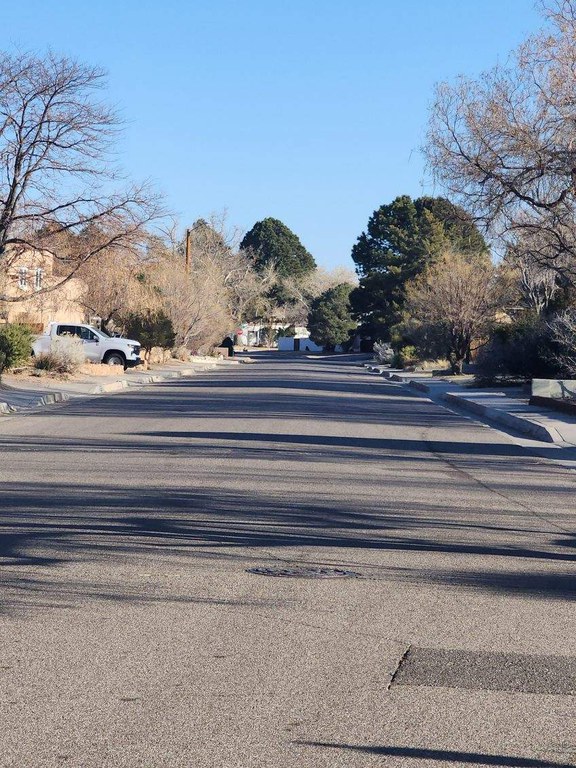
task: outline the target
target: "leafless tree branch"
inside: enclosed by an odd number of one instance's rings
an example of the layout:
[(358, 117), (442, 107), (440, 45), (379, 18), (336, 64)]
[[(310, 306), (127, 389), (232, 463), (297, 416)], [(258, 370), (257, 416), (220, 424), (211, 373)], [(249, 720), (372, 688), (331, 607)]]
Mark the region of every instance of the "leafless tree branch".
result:
[(524, 227), (538, 228), (541, 247), (540, 261), (574, 278), (576, 258), (576, 139), (576, 0), (550, 0), (543, 5), (550, 27), (525, 41), (514, 53), (508, 65), (496, 67), (477, 79), (461, 78), (454, 84), (443, 83), (437, 87), (430, 118), (426, 151), (429, 163), (437, 179), (466, 207), (496, 235), (517, 237)]
[[(90, 259), (108, 249), (132, 249), (141, 245), (146, 226), (158, 221), (165, 214), (161, 200), (148, 184), (132, 185), (123, 190), (115, 189), (121, 178), (112, 153), (114, 140), (120, 127), (117, 117), (101, 100), (100, 94), (106, 82), (103, 70), (50, 54), (42, 57), (29, 54), (10, 55), (0, 54), (0, 269), (7, 270), (7, 253), (13, 261), (22, 249), (52, 249), (60, 262), (60, 279), (44, 290), (54, 290), (69, 280)], [(97, 239), (80, 237), (83, 231), (97, 226), (102, 235)], [(23, 296), (1, 296), (4, 301), (21, 301)], [(56, 248), (66, 240), (68, 234), (66, 254)]]

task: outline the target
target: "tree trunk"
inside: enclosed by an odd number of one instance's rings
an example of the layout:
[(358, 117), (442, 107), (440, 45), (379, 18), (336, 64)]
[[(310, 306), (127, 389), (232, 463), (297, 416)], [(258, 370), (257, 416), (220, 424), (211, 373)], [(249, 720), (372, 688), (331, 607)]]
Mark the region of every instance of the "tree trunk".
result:
[(451, 373), (454, 375), (462, 375), (463, 371), (464, 358), (461, 356), (451, 352), (450, 359)]

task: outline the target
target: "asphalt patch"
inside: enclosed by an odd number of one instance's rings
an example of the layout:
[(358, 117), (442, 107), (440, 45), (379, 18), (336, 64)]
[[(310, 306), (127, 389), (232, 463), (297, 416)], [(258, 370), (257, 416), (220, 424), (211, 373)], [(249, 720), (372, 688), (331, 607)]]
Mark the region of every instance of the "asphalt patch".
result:
[(477, 652), (458, 650), (443, 650), (412, 647), (403, 658), (392, 680), (392, 686), (422, 686), (456, 688), (461, 689), (503, 691), (559, 695), (576, 695), (576, 657), (560, 656), (545, 656), (507, 653)]
[(329, 579), (340, 578), (362, 578), (361, 574), (350, 570), (338, 568), (306, 566), (283, 566), (279, 567), (257, 567), (247, 569), (247, 572), (253, 574), (273, 577), (296, 578)]

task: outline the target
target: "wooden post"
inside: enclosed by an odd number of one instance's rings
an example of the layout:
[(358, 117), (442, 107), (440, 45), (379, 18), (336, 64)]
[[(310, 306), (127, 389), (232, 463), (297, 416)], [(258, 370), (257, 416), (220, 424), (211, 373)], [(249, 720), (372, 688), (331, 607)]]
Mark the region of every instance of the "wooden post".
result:
[(189, 273), (190, 259), (190, 241), (191, 229), (186, 229), (185, 253), (185, 270), (187, 275)]

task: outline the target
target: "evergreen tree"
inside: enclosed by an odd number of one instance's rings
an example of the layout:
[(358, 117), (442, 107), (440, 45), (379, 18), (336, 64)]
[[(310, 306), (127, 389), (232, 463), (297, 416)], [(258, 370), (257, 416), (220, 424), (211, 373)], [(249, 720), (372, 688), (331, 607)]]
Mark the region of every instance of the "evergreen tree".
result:
[(345, 344), (349, 341), (351, 332), (356, 328), (357, 324), (352, 318), (349, 298), (352, 288), (350, 284), (344, 283), (329, 289), (313, 300), (308, 319), (308, 327), (310, 331), (310, 337), (315, 343), (323, 346), (328, 350), (334, 349), (336, 345)]
[(255, 224), (245, 236), (240, 244), (241, 250), (249, 251), (257, 269), (261, 269), (270, 263), (274, 264), (279, 277), (298, 277), (306, 275), (316, 268), (315, 260), (302, 244), (297, 236), (280, 220), (269, 217)]
[(419, 275), (426, 265), (433, 263), (447, 248), (455, 248), (466, 256), (484, 261), (489, 258), (487, 245), (469, 214), (445, 198), (424, 197), (413, 200), (406, 194), (375, 211), (368, 222), (367, 231), (362, 233), (353, 248), (352, 255), (360, 279), (359, 285), (350, 296), (354, 316), (360, 321), (363, 333), (374, 339), (388, 340), (391, 326), (399, 322), (405, 300), (405, 284)]
[(173, 348), (175, 341), (175, 335), (172, 323), (166, 314), (162, 311), (156, 311), (148, 310), (141, 313), (129, 313), (123, 321), (124, 331), (129, 338), (138, 339), (144, 351), (149, 355), (153, 347)]

